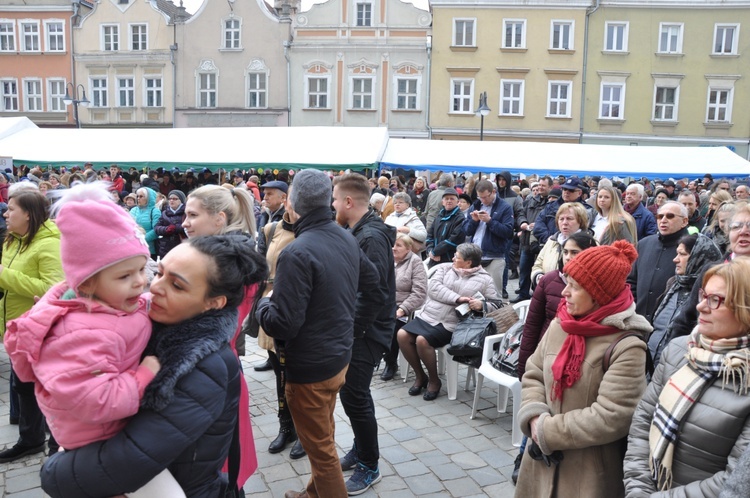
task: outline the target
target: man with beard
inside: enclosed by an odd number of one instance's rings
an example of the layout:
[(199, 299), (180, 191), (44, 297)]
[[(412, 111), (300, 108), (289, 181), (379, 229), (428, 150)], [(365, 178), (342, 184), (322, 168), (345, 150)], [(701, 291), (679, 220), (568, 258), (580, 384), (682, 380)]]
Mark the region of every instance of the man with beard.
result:
[[(333, 206), (336, 212), (336, 221), (354, 235), (360, 247), (376, 268), (379, 276), (379, 289), (387, 292), (386, 302), (380, 307), (374, 322), (364, 330), (355, 328), (352, 356), (346, 376), (346, 381), (340, 393), (341, 404), (350, 420), (354, 437), (352, 448), (340, 461), (342, 471), (355, 470), (346, 484), (347, 491), (351, 496), (363, 493), (380, 480), (379, 461), (378, 427), (370, 387), (374, 369), (384, 355), (390, 348), (395, 326), (396, 303), (395, 298), (395, 275), (392, 249), (396, 239), (396, 229), (385, 224), (381, 217), (369, 207), (370, 189), (365, 177), (351, 172), (335, 178), (333, 182)], [(355, 319), (365, 305), (357, 298)], [(360, 287), (359, 295), (365, 290)]]

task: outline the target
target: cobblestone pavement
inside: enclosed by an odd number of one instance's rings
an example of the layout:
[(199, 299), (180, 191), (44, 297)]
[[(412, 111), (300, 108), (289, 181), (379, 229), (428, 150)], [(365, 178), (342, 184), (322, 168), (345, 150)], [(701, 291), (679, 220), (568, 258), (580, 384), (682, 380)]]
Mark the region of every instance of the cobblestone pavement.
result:
[[(497, 386), (491, 382), (485, 382), (477, 416), (473, 421), (469, 419), (475, 389), (472, 384), (469, 391), (463, 390), (468, 368), (459, 366), (458, 398), (452, 401), (447, 398), (445, 378), (440, 396), (433, 402), (424, 401), (421, 396), (410, 397), (407, 392), (413, 381), (413, 373), (406, 384), (400, 375), (387, 382), (380, 380), (378, 370), (374, 373), (372, 388), (379, 428), (381, 481), (361, 496), (365, 498), (378, 497), (512, 497), (515, 489), (510, 478), (517, 450), (511, 444), (511, 414), (498, 414), (496, 407)], [(268, 445), (278, 433), (275, 381), (273, 371), (255, 372), (251, 367), (265, 360), (265, 351), (259, 349), (256, 342), (248, 338), (248, 350), (243, 362), (251, 398), (251, 411), (259, 468), (246, 484), (245, 489), (247, 497), (268, 498), (283, 497), (286, 490), (301, 490), (310, 478), (309, 459), (291, 460), (288, 455), (290, 448), (281, 453), (273, 455), (267, 452)], [(41, 455), (27, 457), (17, 462), (0, 464), (0, 496), (11, 498), (41, 498), (46, 495), (41, 491), (38, 474), (43, 460)], [(0, 346), (0, 445), (12, 445), (18, 437), (17, 427), (8, 424), (8, 393), (9, 361), (4, 349)], [(335, 410), (336, 440), (340, 456), (350, 448), (354, 436), (340, 402)], [(517, 281), (510, 281), (508, 288), (512, 299)]]

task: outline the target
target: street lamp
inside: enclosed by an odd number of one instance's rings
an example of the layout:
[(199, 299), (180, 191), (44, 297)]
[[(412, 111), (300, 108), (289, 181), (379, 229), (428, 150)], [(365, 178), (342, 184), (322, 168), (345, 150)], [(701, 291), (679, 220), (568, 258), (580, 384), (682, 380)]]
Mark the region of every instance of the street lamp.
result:
[(490, 114), (491, 109), (487, 105), (487, 92), (482, 92), (479, 97), (479, 106), (475, 113), (481, 119), (480, 130), (480, 141), (484, 140), (483, 139), (484, 117)]
[[(78, 84), (76, 88), (73, 84), (69, 82), (66, 86), (66, 93), (62, 101), (68, 106), (73, 103), (74, 107), (74, 117), (77, 129), (82, 127), (79, 120), (78, 109), (79, 104), (87, 108), (90, 103), (90, 101), (86, 98), (85, 89), (82, 84)], [(79, 98), (79, 89), (83, 98)], [(68, 88), (72, 89), (71, 93)], [(74, 97), (70, 97), (72, 93)]]

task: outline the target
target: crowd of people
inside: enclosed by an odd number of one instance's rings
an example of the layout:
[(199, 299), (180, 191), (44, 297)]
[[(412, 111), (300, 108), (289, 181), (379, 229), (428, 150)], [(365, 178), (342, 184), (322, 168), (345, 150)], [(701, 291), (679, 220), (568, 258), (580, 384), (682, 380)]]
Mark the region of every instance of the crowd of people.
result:
[[(661, 181), (539, 176), (437, 174), (434, 178), (391, 174), (370, 178), (357, 173), (224, 171), (122, 171), (116, 164), (97, 171), (90, 163), (70, 171), (23, 167), (0, 174), (0, 206), (5, 224), (0, 281), (4, 342), (12, 363), (10, 422), (18, 424), (19, 441), (0, 452), (0, 463), (43, 452), (50, 431), (41, 483), (49, 496), (237, 496), (258, 463), (249, 415), (250, 393), (238, 360), (250, 335), (269, 356), (256, 370), (274, 370), (280, 431), (266, 451), (277, 454), (291, 445), (290, 458), (308, 457), (312, 476), (305, 489), (287, 491), (286, 498), (342, 497), (362, 494), (381, 480), (378, 420), (370, 388), (375, 369), (384, 361), (380, 379), (390, 381), (397, 373), (399, 352), (417, 375), (407, 394), (433, 402), (442, 392), (435, 351), (449, 343), (462, 305), (475, 313), (530, 299), (521, 341), (518, 369), (523, 395), (517, 421), (526, 436), (515, 463), (516, 496), (745, 496), (750, 482), (750, 287), (750, 208), (747, 184), (710, 177)], [(339, 458), (332, 421), (338, 399), (351, 424), (354, 439), (337, 443), (350, 449)], [(517, 278), (518, 290), (510, 297), (507, 281)]]

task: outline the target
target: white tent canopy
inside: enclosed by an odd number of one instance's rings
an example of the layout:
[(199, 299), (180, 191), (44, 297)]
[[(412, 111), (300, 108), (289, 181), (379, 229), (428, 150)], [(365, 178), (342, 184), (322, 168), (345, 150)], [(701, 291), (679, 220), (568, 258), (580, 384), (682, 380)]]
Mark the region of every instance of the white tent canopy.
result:
[(0, 140), (0, 156), (11, 156), (15, 165), (66, 166), (81, 165), (89, 161), (97, 168), (115, 163), (123, 167), (149, 168), (166, 167), (206, 167), (210, 169), (263, 167), (284, 168), (353, 169), (376, 168), (388, 142), (388, 128), (338, 127), (258, 127), (254, 128), (68, 129), (50, 129), (36, 128), (19, 131)]
[[(37, 129), (37, 127), (31, 120), (26, 117), (9, 117), (7, 118), (0, 118), (0, 140), (14, 134), (27, 129)], [(1, 152), (0, 155), (4, 155)]]
[(391, 169), (400, 168), (422, 170), (468, 172), (492, 172), (509, 171), (513, 174), (591, 175), (658, 178), (702, 178), (707, 172), (716, 177), (747, 177), (750, 173), (750, 163), (725, 147), (685, 147), (629, 146), (520, 142), (478, 141), (431, 141), (412, 139), (390, 139), (380, 166)]

